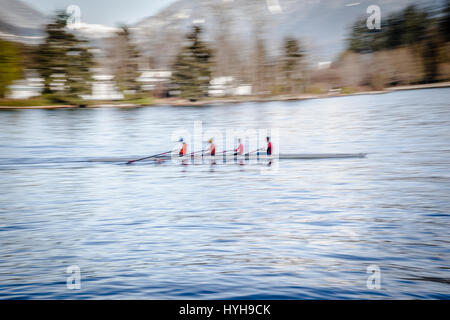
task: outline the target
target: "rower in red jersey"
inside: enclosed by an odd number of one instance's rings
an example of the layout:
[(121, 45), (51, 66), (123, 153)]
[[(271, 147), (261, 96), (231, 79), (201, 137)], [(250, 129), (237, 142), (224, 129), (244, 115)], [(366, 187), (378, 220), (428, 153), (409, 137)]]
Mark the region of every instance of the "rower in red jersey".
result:
[(179, 152), (179, 156), (181, 157), (186, 156), (187, 152), (187, 145), (184, 141), (183, 138), (180, 138), (179, 142), (183, 143), (182, 144), (182, 146)]
[(210, 154), (210, 163), (211, 165), (215, 165), (216, 163), (215, 159), (216, 149), (213, 138), (210, 138), (208, 141), (210, 145), (209, 150), (208, 150)]
[(241, 140), (240, 138), (238, 139), (239, 145), (235, 150), (235, 156), (238, 155), (243, 155), (244, 153), (244, 148), (242, 142), (241, 144)]
[(211, 156), (215, 156), (216, 152), (216, 148), (214, 143), (213, 142), (213, 138), (212, 138), (207, 141), (211, 144), (210, 145), (209, 151)]
[(266, 150), (267, 155), (272, 155), (272, 145), (270, 139), (270, 137), (267, 137), (267, 152)]

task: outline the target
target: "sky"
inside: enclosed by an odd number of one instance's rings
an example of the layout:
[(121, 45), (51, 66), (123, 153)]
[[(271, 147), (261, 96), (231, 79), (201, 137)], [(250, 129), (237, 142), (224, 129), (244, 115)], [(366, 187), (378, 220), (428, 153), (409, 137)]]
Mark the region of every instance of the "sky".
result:
[(58, 9), (64, 9), (71, 5), (76, 5), (80, 7), (81, 11), (81, 22), (93, 24), (101, 24), (111, 26), (116, 26), (121, 23), (131, 24), (137, 22), (143, 18), (153, 15), (176, 0), (21, 0), (42, 13), (47, 15), (51, 14)]

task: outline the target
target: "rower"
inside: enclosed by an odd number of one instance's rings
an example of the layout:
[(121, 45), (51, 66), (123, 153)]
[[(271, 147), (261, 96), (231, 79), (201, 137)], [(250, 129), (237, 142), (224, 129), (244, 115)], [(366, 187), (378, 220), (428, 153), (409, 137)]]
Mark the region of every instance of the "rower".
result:
[(183, 143), (182, 144), (182, 146), (179, 152), (179, 156), (181, 157), (186, 156), (187, 152), (187, 144), (185, 143), (183, 138), (180, 138), (179, 142)]
[(212, 138), (208, 140), (208, 143), (210, 144), (209, 153), (210, 151), (210, 156), (215, 156), (216, 150), (215, 144), (213, 142), (213, 138)]
[(268, 156), (272, 155), (272, 145), (270, 139), (270, 137), (265, 138), (267, 139), (267, 152), (266, 150), (267, 155), (270, 155)]
[(244, 148), (242, 142), (241, 144), (241, 140), (240, 138), (238, 139), (239, 145), (235, 150), (235, 155), (234, 153), (235, 157), (237, 155), (243, 155), (244, 153)]

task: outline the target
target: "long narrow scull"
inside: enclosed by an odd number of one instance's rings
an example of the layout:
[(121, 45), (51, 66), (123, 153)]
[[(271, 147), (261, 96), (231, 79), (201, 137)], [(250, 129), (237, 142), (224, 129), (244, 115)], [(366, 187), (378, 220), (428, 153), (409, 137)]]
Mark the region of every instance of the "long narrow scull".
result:
[[(239, 156), (227, 155), (222, 155), (211, 157), (209, 155), (197, 156), (188, 156), (184, 158), (189, 159), (207, 159), (211, 158), (217, 160), (226, 159), (253, 160), (271, 160), (275, 159), (286, 160), (297, 160), (330, 159), (335, 159), (358, 158), (364, 158), (367, 154), (363, 153), (353, 154), (345, 153), (343, 154), (287, 154), (273, 155), (269, 156), (265, 154), (248, 154)], [(170, 159), (170, 155), (169, 157), (164, 156), (162, 157), (157, 157), (160, 159)]]
[[(265, 154), (248, 154), (240, 156), (227, 155), (221, 154), (211, 157), (208, 155), (188, 155), (184, 157), (174, 157), (173, 160), (216, 160), (218, 161), (234, 159), (247, 161), (254, 160), (264, 161), (269, 160), (304, 160), (337, 159), (365, 158), (368, 155), (364, 153), (338, 153), (316, 154), (283, 154), (268, 156)], [(89, 162), (122, 162), (126, 163), (130, 161), (130, 158), (97, 158), (95, 159), (90, 159)], [(162, 155), (149, 158), (147, 162), (164, 161), (171, 160), (171, 155)]]

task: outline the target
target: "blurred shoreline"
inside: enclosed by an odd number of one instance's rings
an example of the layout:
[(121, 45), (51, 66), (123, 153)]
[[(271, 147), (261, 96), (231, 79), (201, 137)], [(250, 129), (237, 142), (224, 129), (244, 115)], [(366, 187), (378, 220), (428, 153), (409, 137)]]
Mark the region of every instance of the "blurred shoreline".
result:
[(351, 93), (305, 94), (269, 96), (250, 96), (238, 98), (211, 98), (193, 101), (177, 98), (168, 98), (154, 99), (152, 103), (143, 105), (131, 103), (119, 103), (107, 102), (83, 106), (67, 105), (47, 105), (13, 106), (6, 105), (7, 99), (0, 100), (0, 104), (5, 104), (0, 106), (0, 110), (29, 109), (59, 109), (76, 108), (81, 109), (85, 108), (89, 109), (96, 108), (129, 108), (146, 107), (169, 106), (199, 106), (210, 105), (235, 104), (253, 102), (295, 101), (314, 99), (319, 99), (348, 96), (382, 94), (398, 91), (427, 89), (432, 88), (443, 88), (450, 87), (450, 82), (442, 82), (437, 83), (414, 85), (390, 87), (380, 91), (363, 91)]

